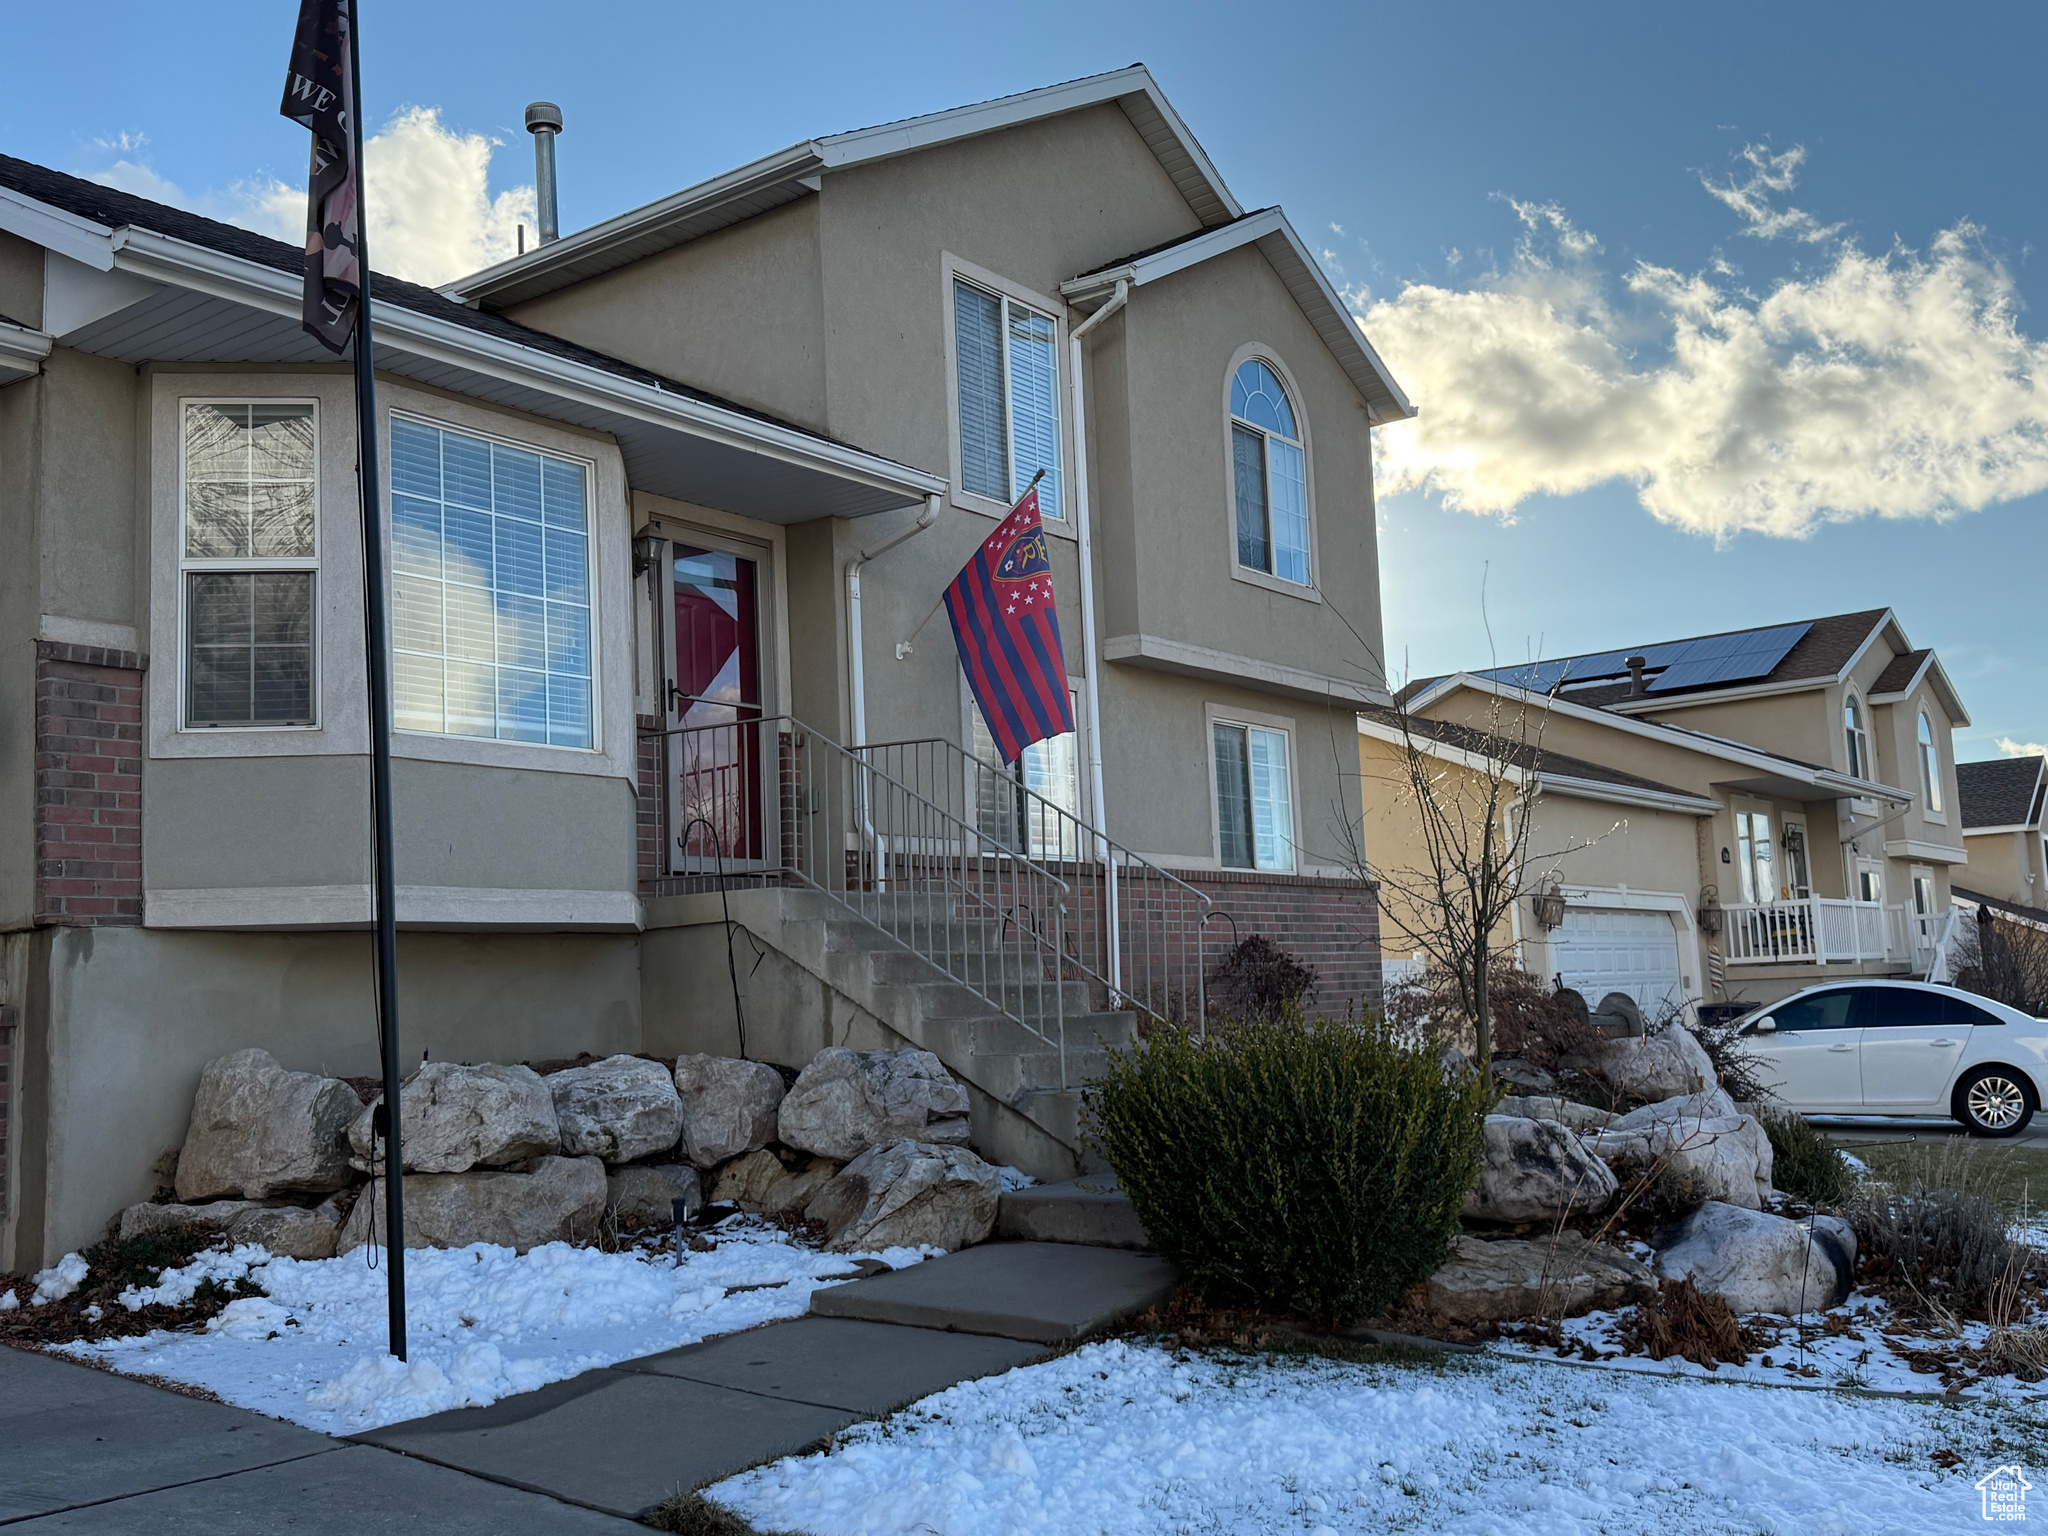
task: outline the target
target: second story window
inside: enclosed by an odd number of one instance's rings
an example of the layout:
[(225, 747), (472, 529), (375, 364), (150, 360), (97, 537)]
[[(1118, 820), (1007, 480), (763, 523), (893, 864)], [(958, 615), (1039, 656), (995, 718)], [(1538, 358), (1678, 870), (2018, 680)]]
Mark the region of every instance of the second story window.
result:
[(1293, 408), (1275, 372), (1255, 357), (1239, 366), (1231, 385), (1232, 484), (1238, 565), (1303, 586), (1310, 584), (1309, 532), (1304, 451)]
[(394, 711), (400, 729), (590, 749), (594, 736), (588, 471), (581, 463), (394, 416), (391, 429), (392, 474)]
[(1058, 399), (1057, 327), (1053, 318), (970, 283), (954, 281), (956, 364), (962, 485), (965, 490), (1007, 505), (1019, 497), (1038, 471), (1046, 471), (1038, 489), (1041, 516), (1054, 520), (1064, 516)]
[(1928, 714), (1923, 709), (1918, 716), (1917, 734), (1924, 803), (1927, 811), (1938, 814), (1943, 811), (1941, 762), (1936, 738)]
[(313, 612), (317, 572), (315, 407), (309, 402), (186, 402), (181, 421), (181, 498), (182, 722), (187, 729), (306, 727), (315, 725)]
[(1864, 727), (1859, 703), (1853, 694), (1847, 697), (1844, 708), (1844, 727), (1848, 775), (1866, 779), (1872, 776), (1868, 740)]

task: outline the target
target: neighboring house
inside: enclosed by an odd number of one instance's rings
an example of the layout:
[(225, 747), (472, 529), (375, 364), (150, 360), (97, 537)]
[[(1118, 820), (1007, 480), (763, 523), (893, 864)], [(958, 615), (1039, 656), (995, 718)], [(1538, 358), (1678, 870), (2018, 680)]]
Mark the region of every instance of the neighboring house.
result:
[(1958, 800), (1969, 864), (1966, 876), (1957, 883), (1956, 896), (1971, 901), (1991, 900), (2038, 912), (2048, 907), (2048, 825), (2044, 825), (2044, 804), (2048, 799), (2048, 761), (2038, 754), (1990, 761), (1957, 764)]
[[(1377, 997), (1377, 911), (1345, 852), (1361, 810), (1350, 757), (1354, 711), (1384, 703), (1369, 428), (1411, 410), (1282, 214), (1242, 209), (1143, 68), (805, 144), (436, 292), (379, 278), (380, 443), (392, 534), (400, 980), (406, 1050), (468, 1061), (737, 1049), (794, 1066), (827, 1044), (930, 1047), (967, 1082), (982, 1146), (1047, 1176), (1077, 1166), (1076, 1074), (1139, 1010), (1186, 1012), (1232, 938), (1262, 931), (1319, 966), (1328, 1007)], [(115, 1208), (153, 1194), (206, 1059), (257, 1044), (299, 1069), (373, 1071), (360, 566), (350, 376), (300, 331), (298, 249), (16, 160), (0, 158), (0, 720), (0, 1063), (11, 1060), (0, 1269), (33, 1265), (92, 1240)], [(1079, 732), (993, 764), (941, 619), (917, 629), (963, 561), (1038, 470)]]
[[(1615, 830), (1586, 849), (1525, 873), (1533, 892), (1555, 884), (1565, 899), (1560, 926), (1544, 929), (1525, 902), (1512, 937), (1529, 968), (1593, 994), (1626, 989), (1645, 1002), (1770, 1001), (1816, 980), (1847, 974), (1924, 975), (1933, 964), (1951, 905), (1951, 873), (1966, 857), (1950, 733), (1969, 719), (1933, 652), (1914, 648), (1890, 610), (1871, 611), (1429, 679), (1403, 690), (1404, 707), (1422, 720), (1454, 722), (1649, 782), (1672, 799), (1608, 818)], [(1360, 725), (1368, 804), (1385, 797), (1386, 725), (1364, 716)], [(1692, 818), (1690, 839), (1678, 836), (1677, 816)], [(1565, 825), (1589, 823), (1582, 808)]]

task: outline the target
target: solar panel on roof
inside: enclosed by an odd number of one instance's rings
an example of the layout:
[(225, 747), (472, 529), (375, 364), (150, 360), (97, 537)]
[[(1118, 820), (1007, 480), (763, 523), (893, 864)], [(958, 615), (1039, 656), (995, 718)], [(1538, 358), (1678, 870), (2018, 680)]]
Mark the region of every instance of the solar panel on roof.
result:
[(1769, 675), (1812, 626), (1808, 623), (1799, 623), (1693, 641), (1667, 663), (1662, 674), (1648, 685), (1647, 693), (1671, 692), (1719, 683), (1752, 680)]

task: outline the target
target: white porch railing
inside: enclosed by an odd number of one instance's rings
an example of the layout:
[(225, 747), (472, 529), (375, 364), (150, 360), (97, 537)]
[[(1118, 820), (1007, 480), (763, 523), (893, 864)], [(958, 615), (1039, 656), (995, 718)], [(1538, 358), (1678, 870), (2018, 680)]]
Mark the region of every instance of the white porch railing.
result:
[(1798, 963), (1819, 964), (1873, 960), (1909, 963), (1922, 970), (1931, 960), (1938, 933), (1929, 926), (1934, 920), (1911, 914), (1902, 906), (1814, 897), (1796, 900), (1726, 907), (1727, 961), (1734, 964)]

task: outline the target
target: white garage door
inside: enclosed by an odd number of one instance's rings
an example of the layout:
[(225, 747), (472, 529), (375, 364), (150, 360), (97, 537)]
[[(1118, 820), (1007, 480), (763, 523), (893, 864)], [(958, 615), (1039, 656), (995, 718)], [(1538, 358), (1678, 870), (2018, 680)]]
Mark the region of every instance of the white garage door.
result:
[(1676, 933), (1670, 917), (1663, 912), (1634, 910), (1567, 907), (1563, 926), (1550, 934), (1553, 967), (1565, 986), (1579, 991), (1596, 1009), (1603, 995), (1618, 991), (1630, 995), (1650, 1018), (1683, 1000)]

